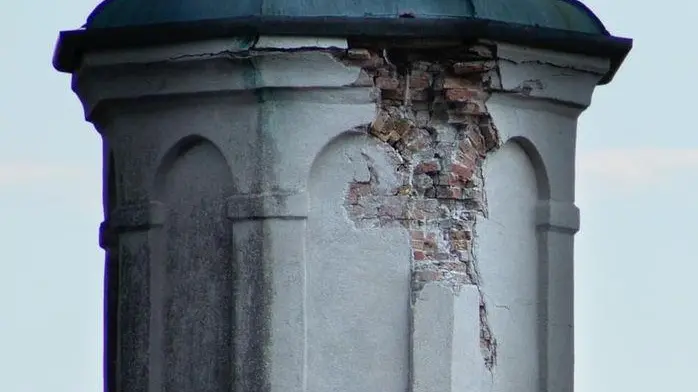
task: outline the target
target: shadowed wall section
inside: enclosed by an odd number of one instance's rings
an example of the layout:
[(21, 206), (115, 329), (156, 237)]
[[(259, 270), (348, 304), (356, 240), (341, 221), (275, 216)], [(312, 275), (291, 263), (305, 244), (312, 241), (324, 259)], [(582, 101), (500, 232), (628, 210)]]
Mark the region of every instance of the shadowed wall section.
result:
[(367, 181), (373, 175), (386, 187), (397, 184), (394, 167), (375, 141), (366, 136), (344, 134), (329, 144), (315, 160), (309, 181), (310, 207), (307, 230), (308, 257), (307, 262), (307, 319), (308, 369), (307, 392), (341, 391), (348, 392), (380, 391), (385, 392), (405, 392), (408, 384), (410, 265), (411, 255), (408, 234), (402, 227), (359, 228), (348, 218), (344, 203), (350, 183), (356, 181)]
[(189, 138), (177, 144), (166, 156), (157, 176), (159, 198), (169, 211), (163, 228), (164, 242), (160, 248), (165, 256), (164, 260), (156, 258), (153, 267), (155, 285), (159, 286), (152, 297), (160, 313), (154, 313), (156, 328), (163, 328), (154, 336), (161, 336), (161, 350), (152, 351), (164, 353), (161, 372), (163, 392), (189, 391), (231, 392), (233, 383), (232, 345), (233, 323), (233, 256), (231, 227), (225, 215), (225, 200), (232, 192), (233, 184), (228, 164), (218, 149), (211, 143), (200, 138)]
[(114, 156), (105, 141), (104, 146), (104, 155), (105, 159), (103, 179), (104, 183), (103, 190), (104, 220), (100, 228), (100, 245), (105, 251), (104, 304), (103, 314), (104, 320), (104, 365), (104, 392), (116, 392), (117, 350), (118, 318), (118, 289), (119, 285), (118, 276), (118, 236), (110, 229), (112, 211), (118, 203), (116, 188), (116, 170)]
[(510, 141), (486, 159), (484, 167), (485, 188), (488, 208), (488, 217), (478, 222), (477, 230), (478, 258), (482, 278), (481, 287), (489, 307), (490, 322), (498, 343), (498, 355), (492, 392), (540, 392), (539, 368), (539, 348), (541, 343), (539, 337), (539, 259), (535, 215), (538, 196), (538, 183), (535, 169), (526, 152), (517, 142)]

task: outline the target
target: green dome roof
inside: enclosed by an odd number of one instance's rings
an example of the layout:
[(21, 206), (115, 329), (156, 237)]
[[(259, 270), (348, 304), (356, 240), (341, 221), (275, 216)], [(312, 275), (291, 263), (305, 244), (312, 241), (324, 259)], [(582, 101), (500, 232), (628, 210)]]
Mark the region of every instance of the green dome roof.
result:
[(632, 40), (610, 35), (596, 16), (578, 0), (105, 0), (89, 16), (82, 29), (61, 31), (54, 55), (54, 68), (64, 72), (72, 72), (78, 67), (84, 53), (99, 50), (144, 47), (234, 37), (252, 37), (262, 35), (280, 35), (346, 37), (349, 41), (364, 38), (372, 39), (445, 38), (466, 41), (487, 40), (568, 53), (573, 53), (609, 59), (612, 67), (599, 83), (604, 84), (610, 81), (632, 47)]
[(442, 19), (469, 18), (502, 22), (535, 27), (540, 27), (600, 35), (609, 35), (602, 23), (590, 10), (577, 0), (366, 0), (336, 0), (332, 1), (302, 0), (106, 0), (91, 13), (85, 26), (88, 29), (153, 25), (177, 22), (193, 22), (232, 19), (273, 17), (303, 18), (330, 17), (396, 19), (402, 17), (411, 17), (421, 19)]

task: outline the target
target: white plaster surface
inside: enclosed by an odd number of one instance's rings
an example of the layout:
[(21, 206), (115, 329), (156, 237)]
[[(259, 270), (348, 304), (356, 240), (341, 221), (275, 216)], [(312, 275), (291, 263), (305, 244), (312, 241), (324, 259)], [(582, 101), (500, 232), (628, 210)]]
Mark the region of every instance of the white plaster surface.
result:
[[(478, 224), (479, 260), (483, 276), (483, 289), (488, 298), (506, 293), (504, 304), (493, 302), (493, 333), (498, 339), (499, 363), (495, 369), (493, 389), (509, 392), (513, 381), (521, 378), (523, 387), (550, 392), (571, 392), (573, 388), (574, 351), (573, 338), (573, 236), (579, 228), (579, 212), (574, 203), (575, 153), (577, 118), (590, 102), (594, 86), (606, 68), (603, 60), (510, 47), (502, 49), (499, 73), (502, 91), (493, 93), (486, 105), (503, 141), (516, 142), (487, 158), (485, 183), (491, 217)], [(495, 289), (493, 294), (489, 286), (495, 276), (506, 275), (513, 266), (495, 267), (495, 263), (513, 263), (512, 258), (538, 269), (536, 276), (527, 270), (507, 288)], [(536, 321), (536, 344), (533, 348), (525, 342), (508, 347), (506, 342), (517, 334), (530, 336), (532, 325)], [(534, 353), (534, 348), (537, 356), (511, 370), (507, 360), (510, 355), (518, 356), (520, 352)], [(533, 299), (538, 303), (522, 316), (506, 309), (523, 309), (516, 299)], [(542, 81), (542, 89), (533, 88), (525, 94), (519, 87), (530, 80)], [(499, 202), (493, 187), (500, 189), (501, 194), (510, 194)], [(499, 153), (510, 157), (496, 160)], [(496, 171), (497, 164), (509, 168)], [(537, 245), (523, 243), (533, 240)], [(515, 245), (523, 248), (514, 252)], [(520, 182), (527, 178), (528, 185)], [(523, 197), (512, 192), (522, 192)], [(516, 204), (520, 209), (511, 210)], [(516, 316), (516, 325), (511, 319)]]
[(327, 48), (348, 49), (348, 44), (346, 38), (318, 37), (308, 37), (286, 36), (260, 36), (254, 46), (257, 49), (299, 49), (304, 48), (308, 49)]
[(348, 136), (337, 139), (325, 148), (314, 164), (310, 179), (310, 206), (307, 235), (308, 251), (307, 262), (308, 392), (338, 391), (355, 392), (401, 392), (407, 389), (409, 373), (409, 314), (411, 254), (407, 232), (401, 228), (356, 229), (347, 216), (343, 204), (351, 181), (368, 181), (369, 175), (366, 156), (370, 158), (379, 181), (386, 187), (396, 186), (395, 168), (374, 141), (365, 136)]
[(592, 93), (597, 83), (610, 68), (610, 60), (578, 55), (566, 54), (536, 49), (519, 47), (505, 44), (498, 44), (499, 87), (505, 91), (518, 92), (527, 96), (556, 100), (583, 107), (587, 107), (591, 102)]
[(480, 343), (479, 292), (476, 286), (468, 285), (461, 288), (459, 292), (454, 293), (451, 288), (434, 283), (428, 283), (417, 295), (412, 311), (413, 315), (412, 350), (413, 381), (412, 392), (421, 392), (440, 391), (447, 392), (482, 392), (491, 379), (489, 372), (485, 369), (479, 347)]
[(539, 392), (539, 376), (540, 361), (538, 357), (540, 342), (538, 331), (539, 307), (539, 271), (540, 267), (536, 231), (535, 210), (537, 199), (537, 186), (535, 173), (527, 155), (517, 144), (510, 142), (487, 158), (484, 169), (486, 195), (488, 206), (488, 217), (479, 221), (477, 227), (477, 258), (482, 280), (480, 288), (484, 293), (492, 332), (497, 341), (497, 361), (494, 371), (492, 392)]

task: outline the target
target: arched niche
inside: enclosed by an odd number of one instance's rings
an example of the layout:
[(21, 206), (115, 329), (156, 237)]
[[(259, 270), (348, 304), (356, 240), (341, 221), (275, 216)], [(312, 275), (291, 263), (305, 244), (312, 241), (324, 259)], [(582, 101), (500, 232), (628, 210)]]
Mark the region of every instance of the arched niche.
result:
[(541, 268), (536, 220), (536, 207), (542, 194), (548, 193), (547, 177), (540, 158), (527, 140), (517, 138), (508, 141), (498, 150), (487, 157), (483, 167), (487, 205), (487, 216), (477, 222), (476, 259), (480, 270), (482, 290), (492, 333), (497, 341), (497, 358), (493, 373), (491, 391), (496, 392), (539, 392), (541, 388), (541, 352), (544, 346), (544, 339), (540, 335), (542, 311), (543, 307)]
[(307, 392), (341, 391), (346, 392), (363, 392), (367, 391), (400, 392), (407, 390), (409, 374), (409, 316), (411, 256), (409, 240), (406, 230), (400, 227), (362, 227), (353, 220), (346, 204), (350, 183), (370, 181), (371, 175), (385, 190), (397, 184), (395, 164), (382, 145), (366, 135), (356, 134), (343, 134), (327, 145), (315, 160), (309, 178), (309, 214), (307, 224), (306, 304), (307, 324)]
[(158, 330), (155, 355), (163, 355), (158, 362), (163, 366), (155, 377), (162, 380), (162, 391), (169, 392), (188, 390), (230, 392), (233, 387), (233, 346), (234, 320), (233, 285), (234, 273), (231, 225), (226, 219), (225, 202), (234, 189), (229, 166), (219, 149), (212, 143), (204, 138), (193, 136), (183, 139), (173, 146), (164, 157), (156, 177), (156, 198), (167, 208), (167, 217), (158, 237), (159, 241), (151, 259), (152, 277), (153, 329)]

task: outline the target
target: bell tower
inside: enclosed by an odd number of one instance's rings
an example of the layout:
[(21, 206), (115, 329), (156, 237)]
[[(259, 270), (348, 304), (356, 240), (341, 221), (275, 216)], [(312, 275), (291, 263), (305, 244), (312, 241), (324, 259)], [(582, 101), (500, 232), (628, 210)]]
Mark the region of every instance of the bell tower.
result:
[(62, 32), (54, 56), (55, 69), (73, 74), (73, 89), (83, 104), (86, 118), (104, 138), (104, 217), (99, 238), (106, 253), (105, 304), (105, 383), (107, 392), (571, 392), (573, 388), (573, 237), (579, 226), (579, 212), (574, 203), (576, 118), (590, 103), (595, 86), (610, 82), (633, 42), (610, 35), (596, 16), (577, 0), (410, 1), (200, 0), (111, 0), (97, 6), (82, 29)]

